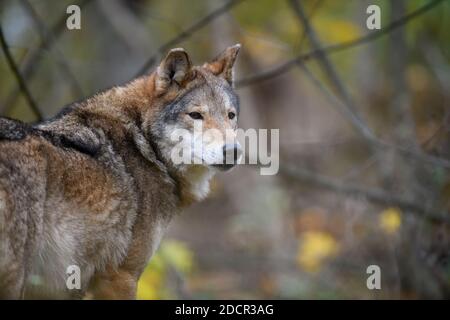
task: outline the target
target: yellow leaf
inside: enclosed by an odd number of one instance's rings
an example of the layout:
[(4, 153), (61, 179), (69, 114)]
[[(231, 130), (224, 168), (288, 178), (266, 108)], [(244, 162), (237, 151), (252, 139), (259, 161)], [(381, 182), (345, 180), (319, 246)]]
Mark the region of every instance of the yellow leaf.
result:
[(185, 274), (191, 272), (193, 268), (194, 261), (194, 257), (192, 252), (187, 245), (180, 241), (172, 240), (168, 240), (163, 243), (160, 250), (161, 256), (163, 258), (173, 267), (178, 271)]
[(153, 300), (161, 298), (158, 294), (158, 288), (153, 285), (153, 284), (140, 280), (138, 283), (137, 295), (137, 299), (142, 300)]
[(338, 242), (334, 238), (334, 237), (327, 233), (318, 231), (311, 231), (305, 233), (302, 237), (301, 244), (298, 251), (297, 258), (297, 263), (306, 271), (315, 273), (319, 271), (324, 261), (329, 258), (333, 257), (337, 254), (339, 250), (339, 246)]
[(325, 17), (317, 17), (315, 23), (321, 39), (327, 43), (336, 43), (348, 41), (352, 40), (360, 36), (361, 32), (359, 26), (352, 22), (345, 20), (336, 19), (331, 17), (323, 16)]
[(171, 267), (176, 269), (179, 272), (185, 274), (189, 273), (193, 269), (194, 261), (192, 252), (186, 245), (179, 241), (173, 240), (167, 240), (162, 243), (160, 248), (152, 258), (150, 262), (147, 266), (138, 283), (137, 298), (141, 300), (148, 300), (174, 298), (170, 291), (166, 286), (167, 278), (167, 269)]
[(382, 229), (387, 233), (389, 234), (393, 234), (398, 231), (401, 225), (401, 212), (399, 209), (395, 208), (389, 208), (381, 212), (379, 220), (379, 224)]
[(160, 299), (164, 298), (164, 281), (166, 276), (165, 267), (159, 255), (160, 254), (156, 254), (146, 268), (144, 272), (138, 282), (137, 295), (137, 299), (142, 300), (149, 300)]

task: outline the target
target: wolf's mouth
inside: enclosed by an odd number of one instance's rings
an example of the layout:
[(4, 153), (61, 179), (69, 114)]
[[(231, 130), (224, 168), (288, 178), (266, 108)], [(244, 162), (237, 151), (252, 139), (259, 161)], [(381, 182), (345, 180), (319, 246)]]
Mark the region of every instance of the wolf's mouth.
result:
[(222, 171), (228, 171), (232, 169), (237, 164), (215, 164), (211, 165), (211, 166)]

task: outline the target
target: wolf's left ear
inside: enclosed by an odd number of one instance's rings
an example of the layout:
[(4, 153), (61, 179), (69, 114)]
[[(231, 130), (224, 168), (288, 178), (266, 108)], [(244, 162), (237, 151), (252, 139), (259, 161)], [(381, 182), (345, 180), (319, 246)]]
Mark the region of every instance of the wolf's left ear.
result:
[(186, 80), (191, 69), (192, 64), (190, 59), (187, 53), (184, 49), (180, 48), (176, 48), (171, 50), (162, 61), (157, 69), (155, 81), (155, 85), (157, 93), (162, 93), (168, 89), (174, 83), (180, 86), (184, 84), (182, 83)]
[(202, 66), (210, 71), (215, 75), (223, 78), (231, 85), (233, 85), (233, 68), (236, 58), (241, 47), (240, 43), (230, 47), (229, 47), (211, 62), (205, 64)]

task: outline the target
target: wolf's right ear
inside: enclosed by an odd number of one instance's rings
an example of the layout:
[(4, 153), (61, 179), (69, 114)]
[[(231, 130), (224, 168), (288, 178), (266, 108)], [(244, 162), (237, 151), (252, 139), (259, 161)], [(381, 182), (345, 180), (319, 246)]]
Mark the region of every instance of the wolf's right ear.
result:
[(173, 83), (181, 87), (187, 78), (192, 66), (191, 61), (187, 53), (184, 49), (180, 48), (176, 48), (171, 50), (162, 61), (157, 69), (156, 73), (155, 82), (155, 88), (157, 93), (161, 94), (167, 90)]

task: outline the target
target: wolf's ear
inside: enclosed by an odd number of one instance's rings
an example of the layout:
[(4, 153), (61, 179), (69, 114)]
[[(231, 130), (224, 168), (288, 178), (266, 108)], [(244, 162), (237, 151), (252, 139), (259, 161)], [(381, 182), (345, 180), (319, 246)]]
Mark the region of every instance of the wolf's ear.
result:
[(202, 66), (210, 71), (215, 75), (223, 78), (231, 85), (233, 85), (233, 67), (237, 56), (241, 46), (240, 44), (236, 44), (236, 45), (229, 47), (211, 62), (205, 64)]
[(191, 61), (187, 53), (184, 49), (180, 48), (176, 48), (171, 50), (162, 61), (156, 71), (155, 86), (157, 92), (162, 93), (168, 89), (174, 83), (179, 86), (183, 85), (183, 83), (187, 78), (192, 66)]

